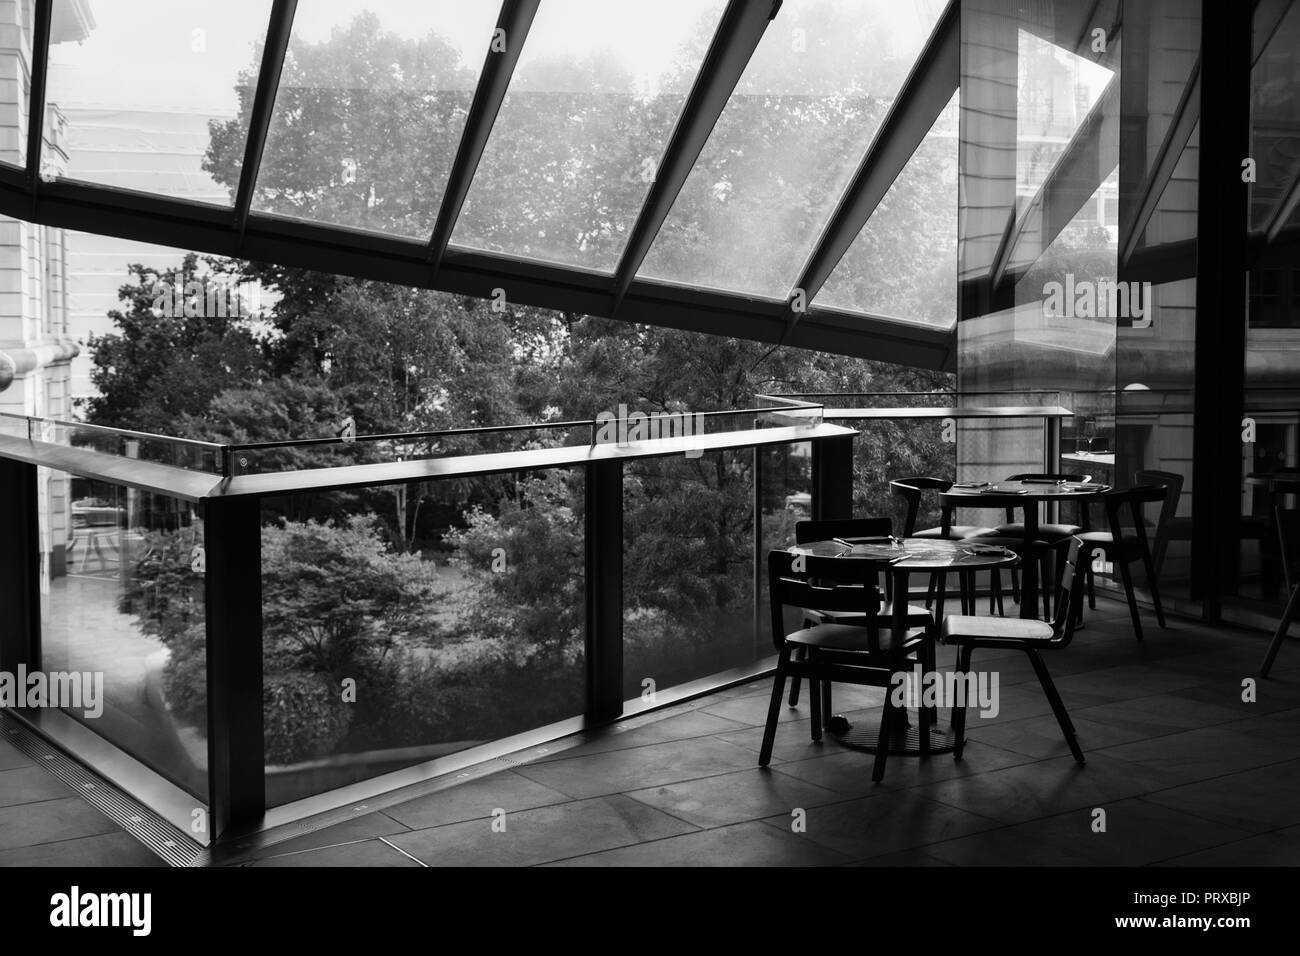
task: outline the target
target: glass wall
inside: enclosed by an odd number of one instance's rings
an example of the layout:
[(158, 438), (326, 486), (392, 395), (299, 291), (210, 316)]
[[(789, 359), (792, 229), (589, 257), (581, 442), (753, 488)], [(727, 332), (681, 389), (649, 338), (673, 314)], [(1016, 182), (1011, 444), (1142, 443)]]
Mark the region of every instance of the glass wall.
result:
[(1249, 291), (1243, 404), (1238, 574), (1225, 590), (1271, 618), (1279, 614), (1289, 585), (1295, 585), (1300, 548), (1292, 513), (1300, 504), (1300, 290), (1300, 214), (1296, 213), (1300, 182), (1300, 9), (1293, 4), (1267, 2), (1255, 6), (1253, 22), (1253, 64), (1251, 72), (1251, 154), (1257, 161), (1256, 180), (1250, 184), (1249, 233), (1255, 253), (1248, 277)]
[(262, 541), (264, 708), (268, 805), (278, 805), (582, 714), (585, 709), (583, 475), (577, 468), (264, 499)]
[[(1171, 545), (1161, 574), (1166, 595), (1187, 598), (1190, 521), (1195, 324), (1197, 144), (1194, 88), (1200, 37), (1198, 5), (1168, 0), (1123, 5), (1089, 0), (1050, 0), (1027, 7), (1007, 0), (963, 0), (960, 165), (958, 376), (960, 391), (1054, 389), (1074, 415), (1063, 427), (1060, 472), (1087, 474), (1119, 488), (1132, 484), (1141, 470), (1165, 472), (1178, 492), (1183, 544)], [(1012, 464), (1030, 463), (1041, 440), (1037, 422), (964, 427), (957, 445), (962, 472), (989, 463), (1004, 478)]]
[(754, 632), (754, 494), (753, 449), (740, 449), (683, 456), (627, 461), (624, 471), (624, 693), (626, 700), (653, 700), (648, 695), (729, 669), (749, 665), (772, 654), (771, 641)]
[(76, 673), (103, 689), (93, 707), (65, 707), (64, 712), (206, 804), (208, 753), (203, 729), (206, 676), (203, 523), (195, 506), (174, 498), (40, 469), (38, 481), (41, 551), (41, 658), (43, 671)]

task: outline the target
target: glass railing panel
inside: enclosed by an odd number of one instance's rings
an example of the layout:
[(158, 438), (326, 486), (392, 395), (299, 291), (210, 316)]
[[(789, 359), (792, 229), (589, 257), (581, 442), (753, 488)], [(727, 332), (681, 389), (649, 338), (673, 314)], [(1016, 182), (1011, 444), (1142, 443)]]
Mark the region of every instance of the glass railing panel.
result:
[(268, 805), (276, 806), (583, 714), (585, 709), (584, 632), (584, 480), (580, 468), (552, 470), (267, 499), (263, 508), (262, 561), (266, 765)]
[(177, 499), (43, 469), (38, 470), (41, 558), (42, 665), (44, 670), (92, 675), (102, 686), (102, 695), (93, 707), (65, 707), (64, 712), (203, 802), (207, 803), (205, 569), (203, 522), (195, 506)]
[(655, 693), (733, 668), (752, 665), (772, 654), (771, 640), (754, 633), (754, 485), (752, 448), (704, 453), (695, 459), (683, 456), (627, 461), (624, 467), (624, 693), (627, 700), (653, 701)]

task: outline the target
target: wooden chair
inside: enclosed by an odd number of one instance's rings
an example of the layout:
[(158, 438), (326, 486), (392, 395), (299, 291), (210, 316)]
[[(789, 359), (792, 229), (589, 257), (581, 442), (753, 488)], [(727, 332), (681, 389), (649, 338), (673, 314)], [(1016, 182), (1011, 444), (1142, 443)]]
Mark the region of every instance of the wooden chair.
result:
[[(970, 672), (973, 650), (980, 648), (1019, 649), (1028, 656), (1073, 756), (1080, 763), (1085, 763), (1074, 728), (1039, 651), (1063, 649), (1072, 640), (1082, 596), (1083, 542), (1072, 536), (1064, 557), (1055, 616), (1051, 624), (1031, 619), (954, 616), (942, 621), (940, 632), (943, 642), (958, 647), (957, 671), (963, 675)], [(954, 757), (960, 760), (963, 752), (966, 706), (953, 708)]]
[[(888, 573), (889, 563), (862, 558), (815, 557), (773, 550), (768, 557), (768, 571), (772, 634), (778, 660), (758, 765), (770, 764), (786, 678), (808, 678), (811, 699), (811, 735), (814, 742), (822, 739), (823, 713), (819, 696), (822, 683), (838, 682), (892, 688), (895, 674), (906, 673), (923, 660), (926, 641), (922, 628), (899, 634), (881, 624), (880, 610), (884, 599), (877, 582), (880, 572)], [(860, 624), (819, 624), (787, 634), (784, 629), (784, 608), (816, 607), (857, 620)], [(871, 778), (878, 783), (883, 777), (891, 732), (898, 715), (887, 694), (880, 727), (879, 741)], [(923, 716), (920, 721), (922, 749), (928, 749), (929, 722)]]
[[(1158, 623), (1161, 628), (1166, 626), (1159, 594), (1158, 577), (1154, 568), (1152, 551), (1147, 538), (1147, 529), (1142, 512), (1142, 504), (1166, 501), (1169, 489), (1162, 485), (1134, 486), (1126, 491), (1113, 491), (1105, 493), (1102, 498), (1110, 531), (1080, 533), (1077, 537), (1083, 542), (1085, 550), (1085, 566), (1090, 565), (1092, 554), (1099, 551), (1119, 569), (1137, 639), (1143, 639), (1139, 614), (1129, 565), (1137, 560), (1143, 563)], [(1129, 509), (1133, 527), (1130, 532), (1123, 528), (1123, 511), (1125, 507)]]
[[(823, 519), (798, 521), (795, 526), (796, 545), (833, 539), (878, 538), (888, 540), (892, 533), (892, 522), (889, 517), (877, 518)], [(859, 624), (863, 622), (820, 608), (805, 608), (804, 628), (826, 623)], [(932, 627), (934, 619), (925, 607), (908, 606), (908, 626)], [(832, 689), (829, 683), (823, 686), (821, 700), (825, 719), (829, 718), (832, 706)], [(788, 705), (798, 706), (801, 682), (797, 677), (792, 680)], [(886, 575), (886, 601), (878, 616), (888, 619), (892, 616), (893, 609)]]

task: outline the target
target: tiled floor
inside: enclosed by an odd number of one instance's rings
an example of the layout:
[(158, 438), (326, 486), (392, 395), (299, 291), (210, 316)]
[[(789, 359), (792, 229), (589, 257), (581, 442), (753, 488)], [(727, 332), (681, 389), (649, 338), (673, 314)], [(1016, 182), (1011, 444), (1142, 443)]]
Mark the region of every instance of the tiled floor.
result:
[[(257, 850), (234, 862), (260, 866), (372, 865), (668, 865), (1271, 864), (1300, 865), (1300, 647), (1287, 645), (1271, 680), (1259, 682), (1255, 703), (1242, 701), (1243, 679), (1256, 675), (1266, 636), (1175, 621), (1163, 632), (1151, 626), (1144, 646), (1133, 641), (1125, 607), (1103, 601), (1070, 647), (1047, 658), (1088, 755), (1086, 767), (1074, 764), (1024, 656), (989, 652), (974, 662), (999, 673), (1001, 712), (996, 719), (970, 718), (970, 744), (961, 763), (948, 756), (891, 759), (882, 785), (870, 782), (870, 755), (809, 740), (807, 705), (784, 707), (772, 767), (756, 767), (771, 681), (763, 680), (662, 711), (581, 739), (575, 738), (520, 756), (510, 769), (359, 815), (350, 821)], [(836, 710), (877, 709), (883, 690), (837, 687)]]
[(56, 777), (6, 742), (0, 740), (0, 866), (163, 866), (163, 861)]
[[(374, 802), (350, 820), (235, 856), (231, 864), (263, 866), (577, 865), (822, 865), (1119, 864), (1300, 865), (1300, 645), (1285, 646), (1272, 679), (1258, 682), (1256, 701), (1243, 702), (1243, 680), (1255, 676), (1267, 636), (1174, 620), (1166, 631), (1150, 626), (1145, 644), (1133, 641), (1125, 607), (1103, 601), (1070, 647), (1047, 658), (1089, 759), (1082, 768), (1071, 759), (1032, 672), (1018, 653), (987, 652), (974, 663), (999, 675), (1001, 713), (994, 719), (969, 718), (970, 744), (961, 763), (949, 756), (891, 758), (882, 785), (870, 782), (870, 755), (810, 739), (806, 703), (782, 711), (774, 758), (768, 770), (756, 766), (771, 681), (761, 680), (508, 758), (506, 768)], [(0, 743), (0, 863), (156, 863), (150, 853), (18, 753)], [(836, 686), (836, 709), (850, 714), (876, 712), (884, 691)]]

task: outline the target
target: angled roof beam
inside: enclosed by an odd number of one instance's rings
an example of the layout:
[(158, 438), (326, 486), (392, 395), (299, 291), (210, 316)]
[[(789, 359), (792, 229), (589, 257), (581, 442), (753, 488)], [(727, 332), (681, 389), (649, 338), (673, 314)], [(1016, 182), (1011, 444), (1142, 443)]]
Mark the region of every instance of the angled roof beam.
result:
[[(811, 303), (943, 111), (960, 84), (960, 28), (958, 0), (950, 0), (922, 51), (903, 84), (795, 282), (789, 300), (792, 307), (799, 292), (805, 304)], [(798, 323), (801, 312), (791, 308), (790, 330)]]
[(782, 0), (769, 3), (731, 0), (722, 16), (672, 133), (615, 272), (614, 287), (614, 312), (618, 310), (634, 278), (759, 43), (769, 22), (777, 16)]
[(1200, 60), (1199, 55), (1193, 66), (1183, 93), (1141, 192), (1141, 197), (1130, 220), (1120, 228), (1120, 262), (1127, 266), (1138, 246), (1153, 213), (1182, 155), (1200, 116)]
[(46, 83), (48, 72), (48, 59), (53, 11), (53, 0), (38, 0), (35, 11), (35, 22), (30, 73), (30, 94), (28, 112), (26, 162), (27, 186), (35, 205), (40, 185), (40, 174), (46, 103)]
[[(530, 28), (541, 0), (504, 0), (468, 114), (428, 246), (428, 259), (435, 271), (439, 268), (507, 91)], [(498, 45), (497, 37), (504, 37), (504, 44)]]
[(1119, 115), (1120, 82), (1118, 74), (1111, 79), (1022, 213), (1004, 233), (993, 262), (990, 281), (994, 289), (1002, 283), (1007, 273), (1011, 259), (1021, 239), (1035, 222), (1040, 226), (1039, 255), (1046, 250), (1079, 210), (1095, 192), (1109, 173), (1103, 160), (1104, 141), (1108, 126), (1117, 139)]
[(237, 234), (242, 238), (245, 233), (254, 190), (257, 180), (270, 122), (290, 37), (298, 0), (275, 0), (271, 13), (249, 122), (249, 126), (234, 206), (234, 221)]
[(1284, 196), (1274, 211), (1264, 231), (1266, 244), (1270, 245), (1274, 243), (1282, 229), (1286, 224), (1300, 201), (1300, 173), (1291, 182)]

